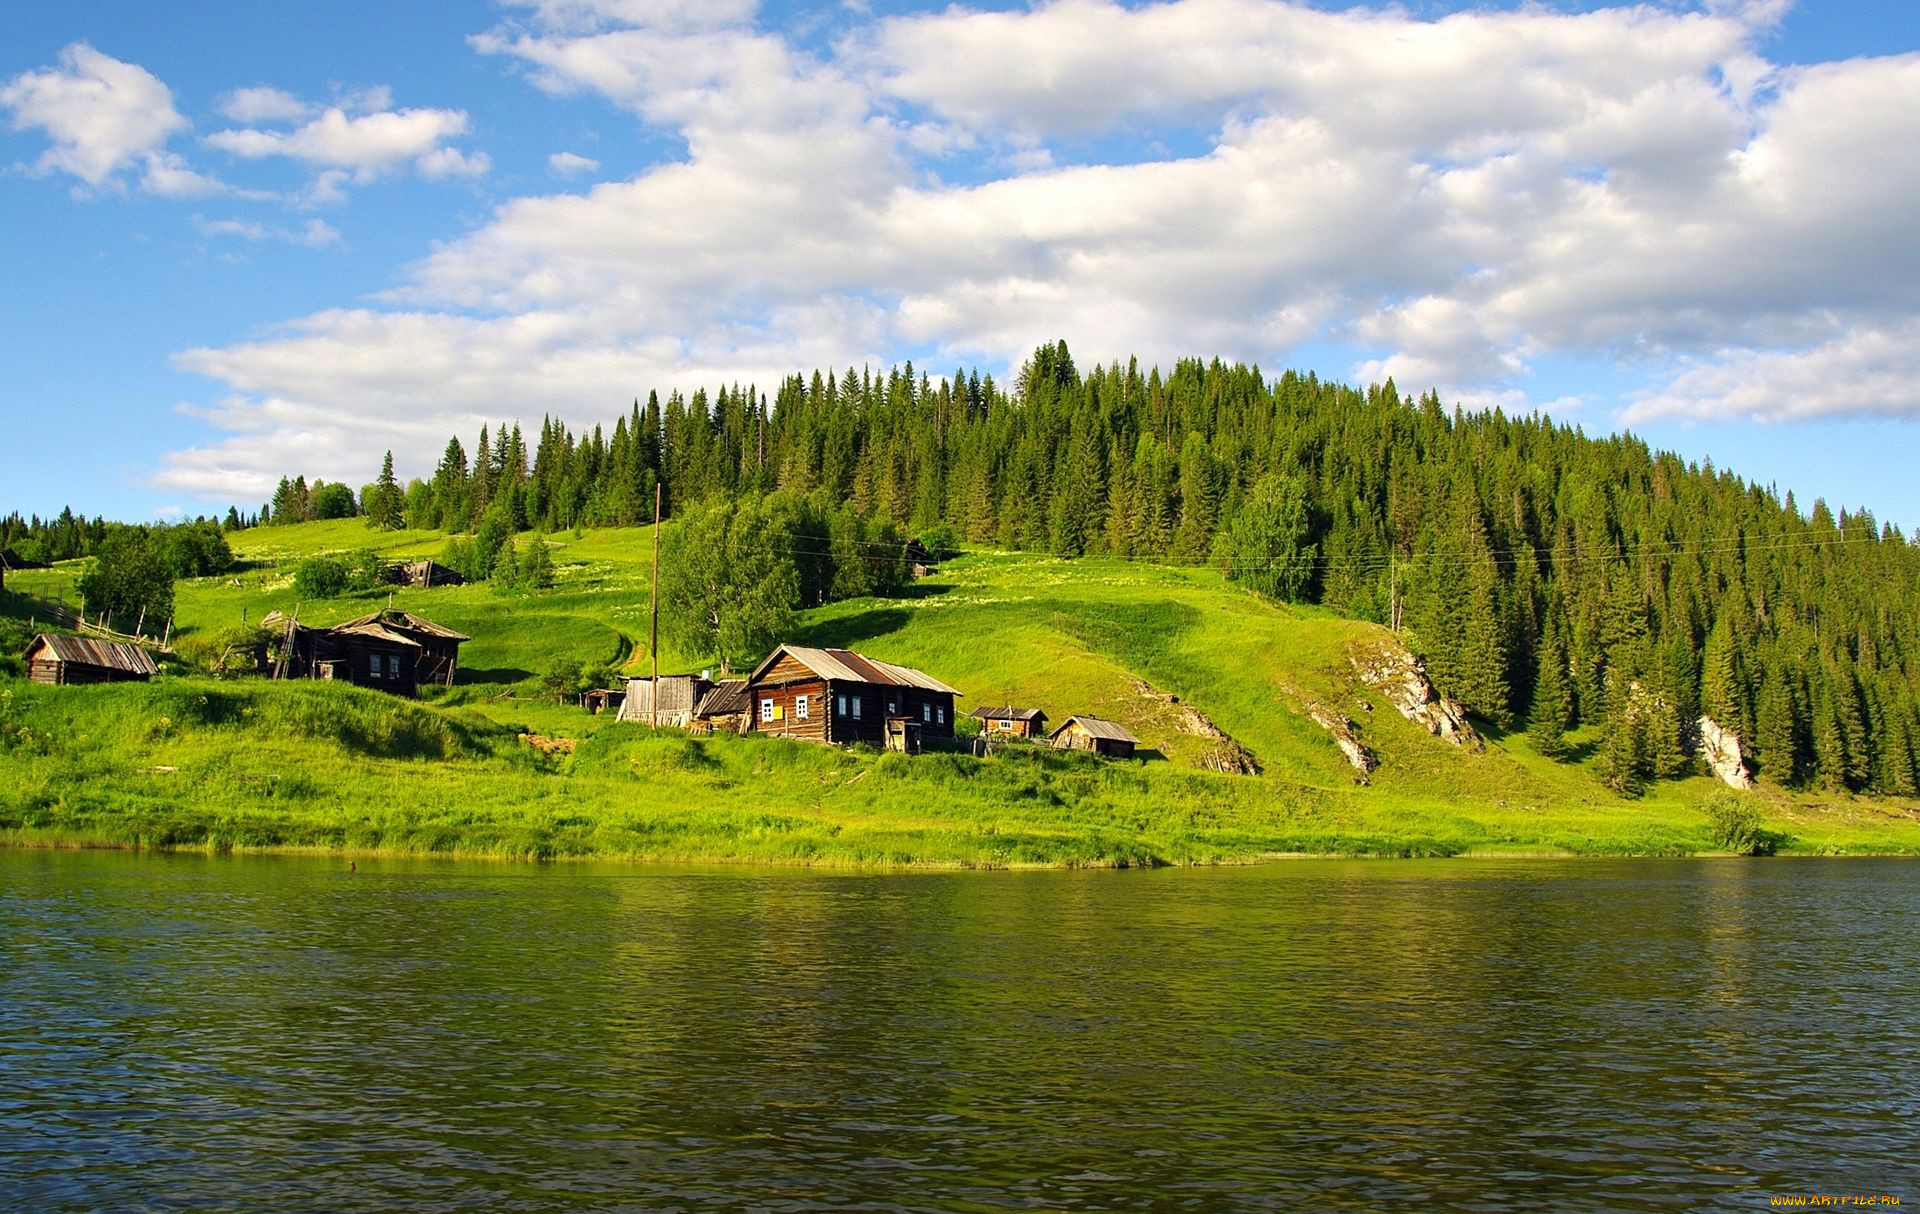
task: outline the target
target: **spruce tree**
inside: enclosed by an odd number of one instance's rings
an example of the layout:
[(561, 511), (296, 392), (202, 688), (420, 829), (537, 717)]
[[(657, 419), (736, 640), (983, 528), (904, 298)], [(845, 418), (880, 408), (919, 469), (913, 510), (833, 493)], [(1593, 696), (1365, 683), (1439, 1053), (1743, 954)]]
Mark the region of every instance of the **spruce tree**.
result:
[(1572, 706), (1566, 667), (1567, 661), (1564, 645), (1556, 632), (1550, 631), (1541, 649), (1528, 723), (1528, 737), (1538, 753), (1551, 758), (1562, 758), (1566, 753), (1565, 732), (1571, 722)]

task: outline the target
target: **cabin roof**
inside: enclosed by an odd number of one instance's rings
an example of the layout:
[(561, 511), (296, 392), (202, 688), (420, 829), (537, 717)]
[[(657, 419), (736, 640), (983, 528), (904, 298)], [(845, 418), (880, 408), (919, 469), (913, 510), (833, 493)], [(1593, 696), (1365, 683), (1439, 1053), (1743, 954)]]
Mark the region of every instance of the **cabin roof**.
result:
[(826, 679), (889, 686), (911, 687), (960, 696), (964, 693), (918, 670), (869, 658), (846, 649), (780, 645), (749, 674), (748, 682), (756, 682), (772, 668), (783, 654), (791, 656), (810, 670)]
[(59, 661), (107, 668), (150, 677), (159, 673), (159, 667), (149, 652), (139, 645), (59, 634), (39, 634), (27, 649), (29, 660), (34, 652), (44, 646)]
[(417, 649), (423, 648), (417, 640), (391, 628), (376, 619), (369, 621), (357, 621), (335, 626), (327, 631), (335, 635), (348, 635), (377, 640)]
[(1005, 706), (993, 707), (982, 706), (971, 711), (970, 716), (983, 720), (1006, 720), (1035, 721), (1044, 720), (1047, 714), (1038, 709), (1009, 707)]
[(349, 631), (368, 624), (379, 624), (432, 637), (463, 642), (472, 638), (410, 613), (394, 609), (384, 609), (334, 626), (332, 631)]
[(1140, 740), (1127, 729), (1119, 723), (1083, 714), (1079, 714), (1068, 718), (1054, 733), (1055, 737), (1077, 723), (1090, 736), (1102, 739), (1128, 742), (1137, 744)]

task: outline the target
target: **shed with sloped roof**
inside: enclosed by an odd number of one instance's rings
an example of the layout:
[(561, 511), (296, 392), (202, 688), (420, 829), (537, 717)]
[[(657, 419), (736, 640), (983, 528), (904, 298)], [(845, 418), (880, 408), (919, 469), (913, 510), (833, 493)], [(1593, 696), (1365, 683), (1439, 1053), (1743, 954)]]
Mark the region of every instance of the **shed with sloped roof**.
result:
[(1132, 756), (1140, 740), (1125, 727), (1115, 722), (1080, 713), (1068, 718), (1051, 736), (1051, 744), (1057, 749), (1084, 749), (1103, 757), (1124, 758)]
[(1044, 734), (1047, 717), (1043, 710), (1008, 706), (984, 706), (973, 710), (969, 715), (982, 723), (982, 732), (991, 737), (1035, 738)]
[(50, 685), (69, 685), (148, 680), (160, 671), (151, 654), (140, 645), (58, 634), (39, 634), (28, 647), (25, 656), (31, 680)]

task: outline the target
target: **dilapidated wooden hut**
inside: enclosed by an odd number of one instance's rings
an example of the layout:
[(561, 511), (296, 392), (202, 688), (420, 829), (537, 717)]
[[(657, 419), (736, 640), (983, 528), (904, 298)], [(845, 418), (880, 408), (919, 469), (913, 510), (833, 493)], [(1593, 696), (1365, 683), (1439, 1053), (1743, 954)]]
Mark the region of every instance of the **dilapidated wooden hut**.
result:
[(919, 736), (928, 739), (952, 739), (955, 722), (954, 700), (963, 693), (918, 670), (872, 659), (849, 650), (781, 645), (757, 666), (747, 679), (751, 731), (837, 744), (864, 743), (880, 747), (887, 743), (889, 721), (914, 721)]
[(585, 691), (581, 697), (581, 706), (594, 715), (599, 715), (609, 710), (618, 711), (625, 701), (627, 693), (623, 690), (599, 688)]
[(410, 613), (388, 608), (323, 629), (303, 626), (275, 611), (262, 622), (265, 627), (284, 629), (274, 669), (278, 677), (345, 681), (412, 697), (422, 682), (451, 686), (457, 669), (459, 645), (471, 638)]
[(457, 571), (430, 559), (422, 559), (399, 563), (389, 567), (390, 578), (398, 584), (423, 588), (465, 584), (466, 578)]
[(981, 722), (982, 733), (990, 737), (1036, 738), (1044, 735), (1047, 716), (1042, 710), (1031, 708), (1020, 708), (1009, 705), (976, 708), (969, 715)]
[(160, 671), (151, 653), (139, 645), (57, 634), (39, 634), (28, 647), (25, 656), (31, 680), (50, 685), (70, 685), (149, 680)]
[(750, 704), (747, 692), (748, 685), (746, 679), (728, 679), (716, 682), (701, 698), (695, 707), (690, 728), (706, 732), (745, 732), (747, 728)]
[(1058, 749), (1084, 749), (1102, 757), (1125, 758), (1132, 756), (1140, 740), (1125, 727), (1115, 722), (1082, 714), (1069, 717), (1051, 736), (1051, 744)]

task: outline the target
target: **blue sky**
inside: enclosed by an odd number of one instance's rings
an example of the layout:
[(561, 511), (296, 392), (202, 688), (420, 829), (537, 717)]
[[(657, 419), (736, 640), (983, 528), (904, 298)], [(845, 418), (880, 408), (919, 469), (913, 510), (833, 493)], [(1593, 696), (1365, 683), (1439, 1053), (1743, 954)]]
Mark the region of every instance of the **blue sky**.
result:
[(577, 427), (610, 420), (646, 390), (772, 382), (790, 370), (894, 362), (1003, 371), (1039, 341), (1065, 336), (1081, 361), (1213, 355), (1440, 393), (1464, 405), (1543, 410), (1595, 433), (1629, 426), (1657, 446), (1910, 528), (1920, 523), (1920, 480), (1912, 475), (1920, 381), (1920, 4), (1868, 0), (1368, 5), (1251, 0), (826, 6), (727, 0), (526, 0), (516, 3), (144, 4), (71, 2), (0, 9), (0, 361), (8, 453), (0, 465), (0, 509), (148, 518), (258, 504), (287, 472), (365, 483), (390, 447), (402, 476), (428, 473), (448, 434), (553, 412)]

